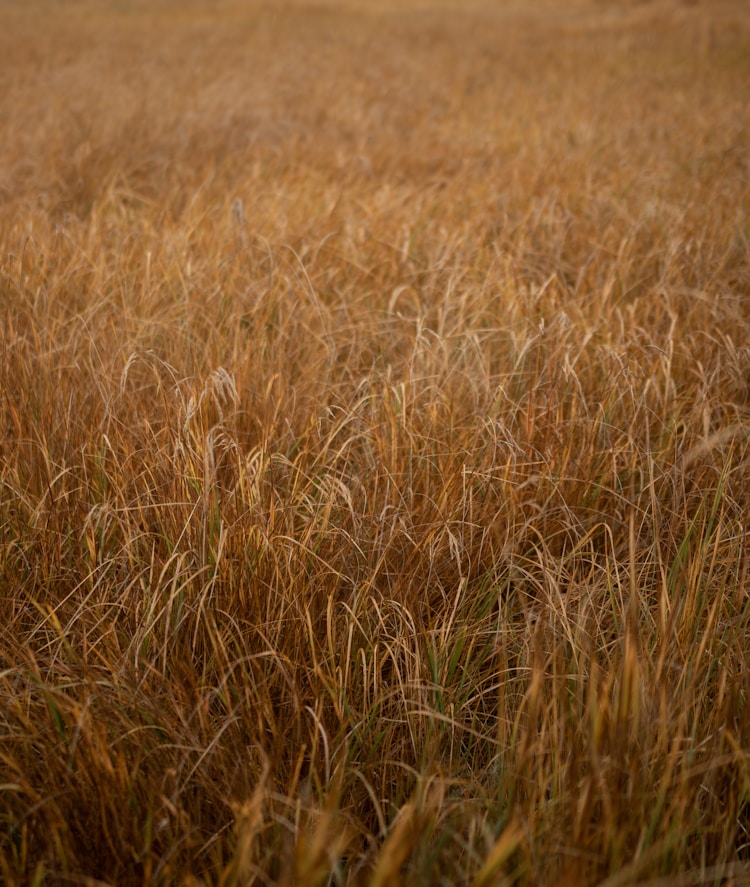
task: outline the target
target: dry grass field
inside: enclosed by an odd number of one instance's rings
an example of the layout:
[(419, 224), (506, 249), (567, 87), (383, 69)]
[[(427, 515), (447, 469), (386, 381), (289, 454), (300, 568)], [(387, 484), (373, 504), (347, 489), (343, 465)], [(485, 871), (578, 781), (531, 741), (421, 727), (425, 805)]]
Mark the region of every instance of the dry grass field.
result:
[(176, 2), (5, 0), (0, 6), (0, 874), (4, 885), (540, 885), (738, 885), (750, 883), (750, 15), (744, 0), (572, 0), (568, 2)]

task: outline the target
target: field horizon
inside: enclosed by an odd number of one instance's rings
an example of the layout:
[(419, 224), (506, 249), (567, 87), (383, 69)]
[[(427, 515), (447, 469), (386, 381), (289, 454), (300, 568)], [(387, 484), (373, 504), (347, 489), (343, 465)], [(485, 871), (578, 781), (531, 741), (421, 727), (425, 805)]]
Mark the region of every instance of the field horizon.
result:
[(6, 885), (557, 885), (748, 885), (750, 880), (750, 17), (742, 1), (521, 3), (259, 2), (0, 3), (0, 299), (2, 395), (0, 399), (0, 878)]

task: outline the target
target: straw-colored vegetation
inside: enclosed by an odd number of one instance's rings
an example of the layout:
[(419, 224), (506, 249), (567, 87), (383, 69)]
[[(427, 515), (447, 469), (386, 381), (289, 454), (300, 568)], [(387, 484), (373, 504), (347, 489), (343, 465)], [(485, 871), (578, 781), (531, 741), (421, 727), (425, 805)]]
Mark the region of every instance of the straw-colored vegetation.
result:
[(511, 4), (370, 4), (18, 3), (0, 8), (0, 384), (0, 881), (11, 884), (551, 885), (746, 884), (750, 876), (750, 24), (744, 2), (694, 2)]

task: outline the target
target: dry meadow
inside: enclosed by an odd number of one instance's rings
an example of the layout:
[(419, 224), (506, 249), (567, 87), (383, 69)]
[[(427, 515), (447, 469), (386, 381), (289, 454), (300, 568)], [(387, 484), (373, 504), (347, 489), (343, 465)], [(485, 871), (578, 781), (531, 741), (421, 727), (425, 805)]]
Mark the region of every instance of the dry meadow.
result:
[(750, 13), (742, 0), (513, 2), (168, 2), (5, 0), (0, 6), (0, 873), (5, 885), (472, 885), (604, 886), (750, 884)]

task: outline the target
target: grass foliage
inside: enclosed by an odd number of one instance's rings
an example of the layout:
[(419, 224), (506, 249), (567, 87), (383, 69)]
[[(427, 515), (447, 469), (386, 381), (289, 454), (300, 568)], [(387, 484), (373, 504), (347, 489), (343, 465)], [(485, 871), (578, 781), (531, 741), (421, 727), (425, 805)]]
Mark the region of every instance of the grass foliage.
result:
[(0, 877), (5, 884), (513, 885), (745, 884), (750, 876), (750, 439), (750, 23), (743, 2), (621, 3), (417, 5), (357, 4), (39, 3), (0, 9), (0, 352)]

